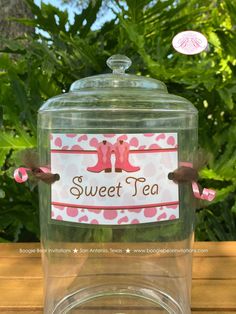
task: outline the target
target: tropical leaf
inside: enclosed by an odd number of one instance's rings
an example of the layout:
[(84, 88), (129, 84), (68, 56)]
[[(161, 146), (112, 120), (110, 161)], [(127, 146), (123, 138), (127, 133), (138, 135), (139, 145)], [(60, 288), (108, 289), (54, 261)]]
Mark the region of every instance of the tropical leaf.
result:
[(69, 32), (73, 35), (79, 34), (80, 37), (84, 38), (90, 30), (93, 24), (96, 20), (97, 15), (100, 8), (101, 8), (102, 0), (96, 0), (90, 2), (87, 8), (82, 11), (81, 14), (75, 14), (74, 20), (74, 24), (70, 26)]
[(1, 150), (4, 149), (8, 150), (13, 149), (18, 149), (16, 150), (22, 149), (31, 148), (36, 146), (36, 142), (35, 138), (28, 136), (26, 132), (22, 131), (20, 132), (20, 136), (18, 135), (13, 136), (13, 134), (9, 133), (3, 133), (5, 132), (0, 133), (0, 148)]
[(0, 176), (3, 171), (3, 166), (5, 163), (6, 158), (9, 152), (10, 152), (10, 148), (1, 148), (0, 146), (0, 166), (1, 164), (0, 172)]

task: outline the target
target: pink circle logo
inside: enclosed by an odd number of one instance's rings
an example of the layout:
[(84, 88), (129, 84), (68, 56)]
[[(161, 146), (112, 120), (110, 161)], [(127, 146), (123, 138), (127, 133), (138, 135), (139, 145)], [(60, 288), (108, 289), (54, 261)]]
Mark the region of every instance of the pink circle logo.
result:
[(172, 43), (173, 46), (175, 50), (183, 54), (190, 55), (198, 54), (199, 53), (203, 51), (207, 48), (208, 44), (206, 37), (202, 34), (198, 32), (194, 31), (185, 31), (180, 33), (179, 33), (173, 38)]

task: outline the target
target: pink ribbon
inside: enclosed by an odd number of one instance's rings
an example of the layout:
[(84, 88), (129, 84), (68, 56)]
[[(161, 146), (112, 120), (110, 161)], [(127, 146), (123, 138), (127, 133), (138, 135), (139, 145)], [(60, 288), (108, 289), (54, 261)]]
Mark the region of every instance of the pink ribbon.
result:
[[(13, 173), (15, 181), (19, 183), (22, 183), (28, 180), (28, 175), (27, 171), (32, 171), (32, 169), (23, 167), (22, 167), (15, 169), (14, 174)], [(50, 173), (50, 170), (48, 168), (44, 167), (40, 167), (37, 169), (39, 169), (44, 173)]]
[(14, 173), (14, 177), (15, 181), (19, 183), (23, 183), (23, 182), (27, 181), (28, 177), (27, 171), (31, 169), (27, 168), (20, 167), (20, 168), (15, 169)]
[(210, 201), (214, 200), (215, 196), (216, 196), (216, 192), (214, 190), (205, 188), (203, 189), (202, 194), (200, 193), (198, 185), (194, 180), (192, 183), (192, 188), (194, 196), (199, 199)]
[[(193, 193), (195, 197), (195, 198), (210, 201), (214, 200), (214, 199), (216, 195), (216, 191), (215, 191), (211, 189), (204, 188), (201, 194), (199, 188), (197, 181), (192, 181), (192, 187)], [(180, 162), (180, 166), (191, 167), (192, 169), (193, 165), (193, 164), (189, 162)]]

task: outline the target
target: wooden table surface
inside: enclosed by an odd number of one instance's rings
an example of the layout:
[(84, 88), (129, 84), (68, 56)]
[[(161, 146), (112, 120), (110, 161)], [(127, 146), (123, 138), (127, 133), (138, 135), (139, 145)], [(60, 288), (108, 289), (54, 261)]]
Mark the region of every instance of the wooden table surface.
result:
[[(223, 314), (229, 314), (236, 313), (236, 242), (198, 242), (194, 244), (196, 249), (207, 249), (208, 253), (194, 253), (193, 266), (192, 295), (192, 312), (195, 314)], [(43, 314), (42, 298), (43, 292), (43, 278), (40, 255), (38, 254), (20, 254), (20, 249), (39, 248), (39, 243), (21, 243), (17, 244), (0, 244), (0, 313), (5, 314)]]

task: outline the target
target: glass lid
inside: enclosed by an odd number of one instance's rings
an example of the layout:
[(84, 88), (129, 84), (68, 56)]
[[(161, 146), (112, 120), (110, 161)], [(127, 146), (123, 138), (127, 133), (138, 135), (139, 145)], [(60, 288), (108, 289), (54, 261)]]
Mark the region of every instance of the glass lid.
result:
[(106, 62), (108, 66), (113, 72), (110, 74), (105, 74), (93, 76), (85, 78), (79, 80), (74, 82), (71, 86), (70, 91), (74, 92), (87, 89), (113, 88), (124, 88), (128, 89), (131, 88), (151, 90), (157, 90), (163, 93), (167, 93), (166, 85), (162, 82), (154, 79), (148, 78), (141, 76), (126, 74), (125, 71), (131, 66), (132, 62), (127, 56), (117, 54), (110, 57)]

